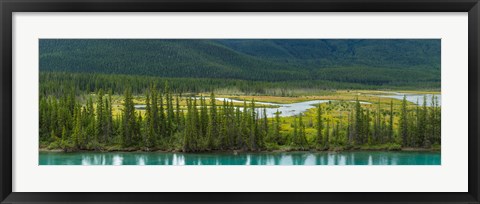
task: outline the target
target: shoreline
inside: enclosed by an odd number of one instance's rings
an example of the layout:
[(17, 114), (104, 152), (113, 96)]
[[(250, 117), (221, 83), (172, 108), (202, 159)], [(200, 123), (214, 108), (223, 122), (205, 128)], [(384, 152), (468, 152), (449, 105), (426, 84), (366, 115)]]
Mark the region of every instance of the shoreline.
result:
[(294, 152), (317, 153), (324, 153), (355, 152), (441, 152), (441, 149), (423, 148), (403, 148), (400, 150), (376, 149), (361, 149), (335, 150), (273, 150), (261, 150), (257, 151), (235, 150), (221, 150), (205, 151), (189, 152), (185, 152), (177, 150), (169, 150), (171, 151), (163, 150), (156, 150), (152, 151), (138, 150), (127, 149), (119, 150), (83, 150), (69, 151), (65, 151), (61, 149), (50, 149), (40, 148), (39, 151), (40, 153), (44, 152), (45, 153), (115, 153), (113, 152), (122, 153), (172, 153), (195, 154), (220, 153), (230, 153), (234, 154), (243, 153), (285, 153)]

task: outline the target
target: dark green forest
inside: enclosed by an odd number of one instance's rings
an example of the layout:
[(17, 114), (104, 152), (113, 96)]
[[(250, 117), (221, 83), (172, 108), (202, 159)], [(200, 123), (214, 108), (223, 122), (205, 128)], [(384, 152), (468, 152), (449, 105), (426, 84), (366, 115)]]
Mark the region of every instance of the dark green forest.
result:
[(440, 87), (440, 40), (316, 40), (312, 39), (300, 40), (289, 40), (285, 39), (273, 40), (154, 40), (141, 40), (47, 39), (40, 39), (40, 71), (137, 75), (153, 77), (180, 78), (192, 78), (225, 79), (274, 82), (296, 81), (329, 82), (333, 84), (346, 83), (368, 86), (405, 87), (411, 86), (428, 89)]

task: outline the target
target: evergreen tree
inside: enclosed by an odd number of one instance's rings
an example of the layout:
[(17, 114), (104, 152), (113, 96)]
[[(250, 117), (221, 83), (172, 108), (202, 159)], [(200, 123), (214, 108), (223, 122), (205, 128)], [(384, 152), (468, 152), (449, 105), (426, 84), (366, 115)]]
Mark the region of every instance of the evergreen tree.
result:
[(390, 105), (390, 112), (389, 116), (388, 137), (387, 141), (390, 143), (393, 141), (393, 100), (391, 100)]
[(366, 109), (366, 114), (364, 114), (362, 129), (364, 134), (362, 144), (364, 144), (367, 142), (365, 141), (367, 138), (371, 138), (370, 123), (370, 113), (369, 109)]
[(104, 117), (105, 111), (104, 112), (103, 96), (104, 94), (102, 89), (100, 89), (97, 94), (97, 98), (96, 103), (97, 101), (96, 112), (96, 124), (95, 128), (96, 128), (94, 140), (95, 145), (98, 145), (99, 141), (103, 142), (106, 141), (106, 136), (105, 132), (106, 128), (105, 115)]
[(112, 139), (114, 133), (113, 131), (113, 127), (112, 102), (111, 92), (110, 92), (107, 97), (105, 102), (106, 106), (105, 111), (106, 111), (105, 115), (106, 119), (106, 124), (105, 135), (106, 137), (104, 142), (108, 144), (109, 144), (111, 139)]
[(423, 147), (430, 148), (431, 145), (429, 131), (428, 132), (429, 128), (430, 125), (428, 119), (427, 98), (426, 95), (424, 95), (423, 102), (423, 104), (421, 114), (421, 127), (418, 129), (421, 129), (420, 136), (419, 134), (420, 140), (422, 143)]
[(201, 97), (200, 101), (201, 105), (200, 115), (201, 121), (200, 135), (201, 135), (203, 139), (201, 140), (206, 140), (208, 129), (209, 122), (208, 109), (206, 102), (205, 97)]
[(251, 108), (250, 106), (251, 112), (250, 110), (251, 115), (250, 124), (250, 145), (251, 143), (250, 149), (253, 150), (257, 150), (258, 144), (258, 140), (257, 136), (258, 136), (257, 130), (258, 132), (257, 125), (257, 116), (254, 99), (252, 99), (251, 104)]
[(376, 111), (374, 113), (374, 120), (375, 118), (374, 125), (374, 131), (372, 141), (370, 141), (371, 143), (376, 144), (381, 143), (382, 139), (381, 125), (381, 121), (380, 104), (380, 100), (379, 98), (377, 103), (377, 107)]
[(242, 121), (242, 114), (239, 107), (235, 108), (235, 114), (236, 122), (235, 120), (236, 127), (234, 131), (235, 133), (235, 148), (237, 149), (242, 148), (243, 139), (243, 135), (242, 130), (243, 132)]
[(216, 99), (214, 94), (212, 91), (210, 98), (211, 107), (210, 108), (210, 117), (209, 121), (208, 130), (207, 143), (208, 149), (215, 149), (216, 140), (218, 139), (218, 121), (217, 114)]
[(93, 101), (91, 97), (89, 97), (86, 107), (86, 119), (87, 123), (86, 138), (85, 138), (88, 144), (91, 144), (92, 140), (95, 141), (96, 141), (95, 123), (96, 123), (95, 118), (95, 113), (94, 108)]
[(161, 123), (161, 114), (163, 117), (163, 105), (161, 108), (161, 112), (160, 112), (158, 104), (159, 100), (161, 105), (162, 104), (162, 100), (160, 96), (160, 99), (159, 99), (157, 94), (157, 89), (155, 84), (150, 85), (150, 93), (151, 97), (150, 98), (151, 102), (150, 119), (150, 132), (151, 144), (154, 146), (160, 143), (161, 143)]
[(335, 140), (334, 138), (335, 145), (339, 145), (340, 137), (340, 127), (341, 123), (339, 120), (336, 124), (335, 122), (335, 138), (334, 136)]
[(194, 151), (194, 143), (193, 139), (195, 136), (195, 120), (192, 102), (192, 99), (187, 99), (187, 108), (186, 125), (184, 137), (183, 147), (183, 151), (186, 152)]
[(159, 93), (159, 106), (158, 110), (159, 114), (159, 136), (157, 140), (158, 141), (164, 145), (166, 144), (164, 144), (167, 140), (168, 133), (167, 126), (167, 118), (165, 113), (164, 104), (164, 97), (165, 95), (161, 93)]
[(317, 122), (316, 126), (317, 132), (317, 136), (316, 141), (317, 145), (322, 146), (323, 146), (323, 137), (322, 133), (323, 129), (322, 112), (322, 108), (320, 104), (319, 103), (317, 110)]
[(297, 122), (297, 116), (294, 116), (293, 126), (294, 130), (293, 131), (292, 144), (295, 146), (299, 145), (297, 144), (299, 143), (297, 143), (299, 139), (298, 140), (299, 136), (299, 132)]
[(228, 132), (227, 134), (228, 128), (228, 115), (227, 117), (228, 112), (226, 104), (226, 100), (224, 99), (223, 103), (220, 110), (220, 129), (219, 140), (220, 144), (219, 148), (223, 150), (228, 146)]
[(262, 130), (262, 145), (264, 140), (264, 139), (269, 137), (269, 132), (268, 121), (266, 108), (264, 106), (263, 111), (263, 115), (262, 113), (263, 118), (262, 123), (263, 121)]
[(75, 122), (74, 129), (72, 135), (72, 139), (74, 148), (78, 149), (81, 148), (81, 141), (83, 137), (83, 131), (82, 122), (81, 111), (80, 107), (76, 106), (75, 109), (74, 114)]
[(62, 129), (61, 141), (61, 145), (60, 146), (65, 150), (63, 151), (68, 151), (69, 147), (69, 138), (68, 136), (66, 127), (64, 126)]
[(275, 124), (274, 133), (274, 137), (273, 142), (278, 144), (280, 141), (281, 136), (280, 134), (281, 128), (280, 113), (278, 109), (277, 110), (275, 113), (275, 121), (274, 119)]
[[(175, 111), (175, 119), (176, 127), (175, 131), (178, 131), (180, 129), (181, 125), (181, 121), (180, 112), (181, 114), (180, 101), (179, 97), (177, 94), (175, 101), (176, 110)], [(207, 131), (202, 131), (202, 136), (205, 136), (205, 132)], [(204, 107), (205, 104), (202, 103), (202, 107)]]
[(354, 139), (355, 143), (359, 145), (363, 144), (364, 136), (364, 125), (363, 119), (364, 121), (363, 111), (361, 107), (360, 103), (357, 96), (355, 107), (355, 125), (354, 123), (355, 130), (353, 136), (354, 134)]
[(154, 146), (155, 142), (155, 132), (154, 128), (153, 117), (152, 108), (150, 104), (150, 92), (153, 90), (150, 90), (150, 91), (146, 93), (146, 99), (145, 118), (146, 128), (145, 135), (146, 133), (145, 143), (147, 148), (150, 148)]
[(244, 149), (246, 149), (250, 147), (250, 139), (249, 141), (250, 135), (250, 130), (251, 124), (250, 126), (251, 120), (250, 114), (249, 112), (246, 101), (244, 101), (242, 117), (241, 126), (242, 132), (242, 145)]
[(165, 132), (167, 137), (171, 137), (173, 135), (174, 125), (174, 111), (172, 103), (172, 96), (168, 85), (168, 81), (166, 81), (165, 84), (165, 91), (164, 93), (166, 101), (166, 123), (165, 121), (166, 128)]
[(407, 105), (406, 96), (404, 95), (401, 106), (400, 116), (399, 129), (399, 133), (402, 139), (402, 144), (405, 148), (407, 146), (408, 142), (407, 138), (408, 134), (408, 130), (407, 111)]
[(434, 143), (439, 145), (440, 143), (441, 145), (441, 108), (439, 104), (438, 98), (437, 96), (433, 96), (434, 98), (433, 113), (434, 111), (434, 122), (433, 120), (434, 126), (434, 133), (433, 138), (434, 136)]
[(124, 147), (128, 147), (134, 145), (134, 140), (137, 135), (135, 135), (136, 131), (137, 124), (137, 120), (135, 112), (134, 104), (130, 89), (126, 89), (124, 96), (124, 107), (122, 115), (123, 124), (122, 125), (122, 144)]
[(330, 119), (327, 119), (326, 122), (327, 122), (326, 125), (325, 135), (325, 139), (324, 143), (326, 148), (328, 149), (330, 145)]
[(307, 143), (305, 129), (305, 125), (303, 121), (303, 115), (301, 112), (299, 115), (299, 128), (297, 145), (299, 145), (302, 150), (305, 150), (308, 144)]

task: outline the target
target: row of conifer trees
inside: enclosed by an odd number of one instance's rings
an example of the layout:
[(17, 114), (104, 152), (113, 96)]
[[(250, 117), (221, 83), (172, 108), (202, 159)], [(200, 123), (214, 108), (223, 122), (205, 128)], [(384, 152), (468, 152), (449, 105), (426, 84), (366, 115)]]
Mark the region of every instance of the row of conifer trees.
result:
[[(95, 99), (89, 98), (82, 104), (73, 90), (64, 94), (59, 98), (51, 96), (42, 96), (40, 100), (40, 143), (51, 148), (59, 148), (66, 151), (85, 150), (102, 150), (113, 148), (124, 150), (181, 150), (187, 152), (222, 150), (240, 150), (257, 151), (269, 149), (277, 149), (285, 146), (290, 149), (301, 150), (317, 149), (324, 150), (335, 147), (355, 147), (388, 144), (395, 144), (402, 147), (429, 147), (433, 144), (440, 144), (441, 126), (441, 109), (436, 99), (432, 99), (431, 106), (427, 106), (425, 97), (423, 105), (411, 106), (404, 97), (399, 109), (394, 109), (393, 100), (387, 109), (382, 109), (379, 102), (375, 108), (362, 107), (358, 100), (349, 106), (347, 121), (326, 116), (330, 103), (318, 106), (314, 117), (307, 117), (302, 114), (295, 116), (290, 120), (280, 117), (281, 113), (277, 111), (272, 118), (268, 118), (266, 108), (257, 107), (254, 101), (239, 106), (230, 101), (218, 102), (213, 92), (208, 99), (204, 97), (182, 97), (178, 94), (172, 94), (167, 85), (161, 92), (154, 85), (145, 92), (145, 111), (136, 110), (131, 89), (126, 89), (123, 98), (123, 108), (120, 114), (113, 115), (111, 93), (105, 94), (103, 90), (97, 90)], [(281, 128), (286, 124), (290, 124), (291, 128)], [(307, 133), (306, 129), (316, 129)]]

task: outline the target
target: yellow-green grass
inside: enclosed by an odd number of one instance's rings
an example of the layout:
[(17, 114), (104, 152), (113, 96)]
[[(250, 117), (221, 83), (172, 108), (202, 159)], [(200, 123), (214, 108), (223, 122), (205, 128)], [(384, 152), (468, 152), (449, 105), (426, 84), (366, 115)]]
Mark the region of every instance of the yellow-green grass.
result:
[[(351, 92), (354, 92), (363, 94), (378, 95), (387, 95), (396, 93), (405, 94), (441, 94), (441, 92), (439, 91), (426, 91), (408, 90), (396, 90), (392, 91), (376, 90), (355, 90)], [(338, 91), (340, 92), (344, 92), (343, 89), (342, 91)]]

